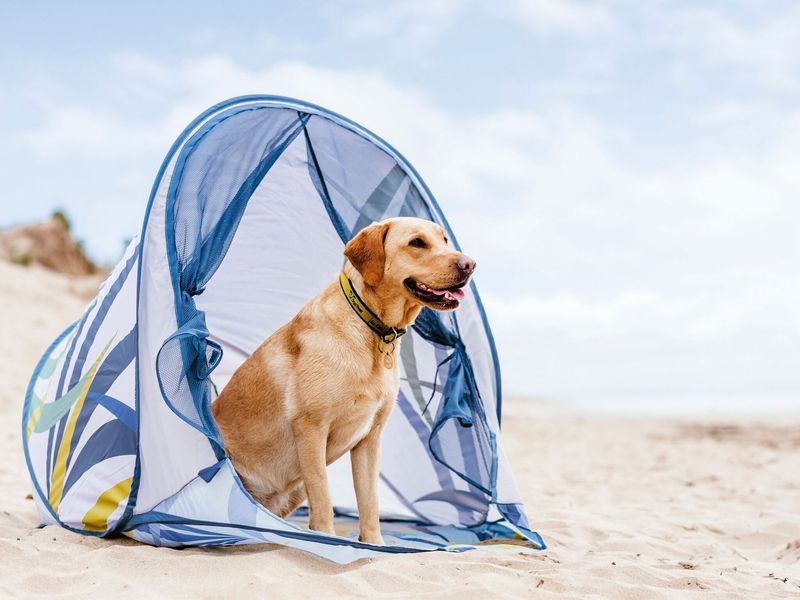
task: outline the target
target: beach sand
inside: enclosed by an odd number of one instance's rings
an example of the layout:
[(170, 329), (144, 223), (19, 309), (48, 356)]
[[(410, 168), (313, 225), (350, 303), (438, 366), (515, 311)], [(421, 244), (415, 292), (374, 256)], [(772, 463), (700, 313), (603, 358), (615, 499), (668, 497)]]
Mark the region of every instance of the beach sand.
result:
[(457, 554), (443, 552), (391, 556), (340, 566), (298, 551), (275, 546), (178, 550), (150, 547), (124, 538), (107, 540), (81, 536), (56, 527), (39, 528), (21, 448), (20, 411), (28, 378), (43, 349), (81, 310), (98, 282), (97, 278), (73, 280), (37, 267), (27, 268), (0, 262), (0, 326), (5, 338), (0, 371), (0, 596), (155, 598), (305, 597), (492, 598), (687, 598), (699, 594), (712, 598), (800, 598), (800, 416), (752, 420), (719, 418), (711, 421), (581, 415), (560, 411), (530, 401), (506, 399), (502, 435), (533, 524), (550, 548), (534, 555), (503, 554), (484, 549)]

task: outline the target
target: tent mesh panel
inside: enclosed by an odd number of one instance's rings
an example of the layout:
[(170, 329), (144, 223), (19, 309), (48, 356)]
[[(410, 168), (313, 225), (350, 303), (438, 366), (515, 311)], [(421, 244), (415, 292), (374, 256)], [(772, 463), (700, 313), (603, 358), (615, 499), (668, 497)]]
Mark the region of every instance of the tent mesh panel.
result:
[(170, 403), (172, 408), (198, 429), (202, 429), (202, 424), (193, 397), (188, 374), (191, 370), (185, 368), (181, 348), (182, 342), (180, 338), (173, 338), (165, 343), (158, 355), (157, 364), (158, 375), (164, 397)]

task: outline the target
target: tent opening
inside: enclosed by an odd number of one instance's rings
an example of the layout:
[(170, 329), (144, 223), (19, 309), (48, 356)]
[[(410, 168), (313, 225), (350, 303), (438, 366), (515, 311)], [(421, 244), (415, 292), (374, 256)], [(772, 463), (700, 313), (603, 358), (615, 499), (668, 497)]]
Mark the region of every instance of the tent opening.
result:
[[(181, 289), (177, 291), (188, 315), (202, 315), (212, 343), (219, 346), (222, 356), (210, 377), (212, 391), (200, 397), (197, 420), (214, 430), (207, 402), (216, 390), (221, 390), (239, 365), (276, 329), (291, 319), (303, 304), (332, 282), (343, 265), (343, 244), (364, 225), (391, 216), (433, 217), (411, 178), (393, 158), (362, 137), (324, 119), (288, 109), (243, 110), (219, 120), (213, 129), (195, 134), (204, 142), (178, 162), (170, 197), (174, 199), (176, 268)], [(452, 363), (446, 336), (436, 343), (414, 331), (401, 345), (402, 390), (384, 438), (384, 468), (381, 481), (382, 511), (386, 518), (475, 525), (486, 521), (494, 483), (496, 459), (494, 437), (486, 422), (475, 423), (474, 407), (462, 407), (455, 420), (441, 404)], [(347, 456), (330, 466), (329, 480), (335, 507), (341, 514), (355, 514), (356, 505)], [(427, 318), (436, 330), (455, 317), (430, 313)], [(222, 182), (208, 173), (231, 173), (231, 163), (236, 165), (234, 180)], [(426, 478), (419, 475), (423, 461), (434, 465)], [(419, 457), (409, 454), (408, 439), (415, 439)], [(402, 488), (415, 481), (413, 494)], [(178, 400), (172, 406), (186, 405)]]

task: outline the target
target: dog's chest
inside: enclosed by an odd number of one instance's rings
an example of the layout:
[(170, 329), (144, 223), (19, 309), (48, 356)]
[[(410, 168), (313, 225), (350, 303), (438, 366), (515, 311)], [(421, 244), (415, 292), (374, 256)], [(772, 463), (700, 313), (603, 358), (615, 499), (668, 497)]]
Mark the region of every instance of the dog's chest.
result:
[(391, 408), (397, 393), (397, 386), (392, 382), (387, 385), (376, 385), (364, 387), (362, 391), (352, 390), (341, 399), (341, 403), (337, 407), (337, 414), (331, 427), (328, 442), (328, 448), (329, 454), (340, 454), (349, 450), (365, 437), (375, 425), (379, 414), (383, 413)]

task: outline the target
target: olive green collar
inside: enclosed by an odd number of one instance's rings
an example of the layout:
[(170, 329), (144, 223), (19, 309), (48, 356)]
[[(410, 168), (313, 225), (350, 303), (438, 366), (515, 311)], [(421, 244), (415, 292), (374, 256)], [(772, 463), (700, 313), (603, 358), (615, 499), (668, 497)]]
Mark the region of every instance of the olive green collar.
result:
[(357, 293), (351, 282), (344, 272), (341, 272), (339, 278), (340, 286), (345, 297), (353, 310), (366, 325), (386, 344), (392, 342), (406, 333), (406, 328), (396, 328), (387, 326), (366, 304)]

